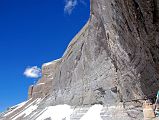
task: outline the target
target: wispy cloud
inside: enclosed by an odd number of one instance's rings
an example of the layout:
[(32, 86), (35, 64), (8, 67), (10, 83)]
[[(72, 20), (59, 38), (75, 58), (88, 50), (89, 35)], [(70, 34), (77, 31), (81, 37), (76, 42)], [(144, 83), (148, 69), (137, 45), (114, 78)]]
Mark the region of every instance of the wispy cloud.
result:
[(33, 78), (37, 78), (41, 76), (41, 69), (36, 66), (32, 66), (34, 67), (27, 67), (24, 72), (24, 74), (26, 77)]
[(65, 1), (64, 12), (70, 15), (75, 7), (77, 6), (78, 2), (77, 0), (67, 0)]
[(86, 6), (87, 5), (85, 1), (86, 0), (79, 0), (79, 2)]

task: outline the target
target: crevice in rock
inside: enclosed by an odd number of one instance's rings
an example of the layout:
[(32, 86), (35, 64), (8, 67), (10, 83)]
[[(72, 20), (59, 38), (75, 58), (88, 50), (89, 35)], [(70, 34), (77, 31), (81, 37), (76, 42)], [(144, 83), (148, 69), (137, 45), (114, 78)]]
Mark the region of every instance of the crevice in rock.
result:
[(148, 31), (145, 24), (145, 19), (143, 14), (137, 1), (135, 0), (133, 0), (135, 9), (136, 11), (137, 19), (141, 21), (142, 25), (145, 30), (145, 31), (148, 35)]
[(103, 105), (105, 104), (101, 101), (96, 102), (90, 104), (92, 105), (96, 105), (97, 104)]
[(80, 61), (82, 55), (82, 51), (83, 49), (84, 43), (82, 43), (80, 50), (77, 56), (76, 55), (76, 60), (79, 61)]
[(118, 91), (116, 86), (112, 88), (111, 87), (111, 91), (114, 93), (117, 93)]
[(101, 87), (96, 89), (97, 90), (102, 94), (100, 95), (105, 95), (105, 90)]
[(157, 0), (153, 0), (154, 5), (153, 18), (153, 24), (154, 24), (158, 23), (159, 19), (159, 12), (157, 4)]
[(119, 71), (118, 70), (117, 61), (117, 59), (114, 55), (114, 58), (116, 58), (116, 60), (111, 57), (110, 56), (111, 61), (115, 68), (115, 72)]

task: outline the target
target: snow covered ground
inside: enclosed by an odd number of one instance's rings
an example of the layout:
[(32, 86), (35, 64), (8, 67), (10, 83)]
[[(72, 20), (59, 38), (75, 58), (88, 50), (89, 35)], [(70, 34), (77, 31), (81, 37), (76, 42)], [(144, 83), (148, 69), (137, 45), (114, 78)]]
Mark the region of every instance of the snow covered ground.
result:
[[(55, 106), (51, 106), (47, 107), (44, 111), (46, 112), (42, 112), (44, 113), (40, 115), (36, 120), (44, 120), (48, 118), (52, 120), (68, 120), (72, 119), (70, 117), (73, 112), (73, 109), (71, 109), (71, 106), (67, 105), (59, 105)], [(103, 107), (102, 105), (95, 105), (91, 107), (88, 111), (80, 120), (102, 120), (101, 116), (100, 118), (100, 113)]]
[[(74, 108), (70, 106), (65, 104), (63, 105), (49, 106), (44, 109), (39, 113), (38, 113), (34, 112), (37, 108), (38, 108), (38, 105), (41, 101), (41, 99), (36, 99), (26, 106), (25, 107), (24, 109), (16, 114), (9, 119), (14, 120), (24, 120), (22, 119), (28, 116), (32, 116), (35, 114), (37, 116), (35, 120), (43, 120), (47, 119), (56, 120), (71, 120), (71, 118), (70, 118), (73, 113), (75, 109), (76, 108)], [(80, 120), (102, 120), (100, 116), (100, 113), (103, 107), (102, 105), (95, 105), (88, 109), (88, 112), (84, 115), (83, 116)], [(5, 117), (9, 115), (15, 111), (20, 108), (24, 105), (25, 105), (27, 101), (25, 102), (24, 102), (18, 105), (17, 106), (13, 111), (9, 112), (3, 116), (5, 116)], [(33, 115), (33, 111), (34, 113)], [(75, 112), (74, 114), (76, 114)]]
[[(41, 106), (42, 104), (43, 99), (38, 98), (38, 99), (24, 102), (18, 105), (11, 111), (10, 111), (4, 115), (2, 119), (0, 117), (0, 120), (129, 120), (127, 112), (123, 109), (122, 105), (114, 106), (105, 106), (98, 104), (90, 106), (78, 106), (78, 107), (66, 105), (67, 104), (52, 106), (46, 106), (48, 107)], [(135, 112), (135, 110), (131, 111), (133, 114), (141, 110), (137, 109)], [(142, 114), (143, 113), (139, 114), (139, 117), (142, 118)]]
[(37, 105), (33, 105), (33, 104), (36, 100), (32, 102), (25, 108), (25, 110), (20, 113), (17, 113), (14, 117), (13, 115), (12, 120), (15, 120), (20, 117), (24, 115), (25, 116), (29, 115), (31, 112), (37, 108)]
[(100, 115), (101, 111), (103, 107), (102, 105), (95, 105), (91, 107), (88, 111), (80, 120), (102, 120), (101, 116)]
[(69, 105), (59, 105), (55, 106), (50, 106), (46, 108), (44, 113), (35, 120), (43, 120), (47, 118), (50, 118), (52, 120), (61, 120), (65, 119), (66, 120), (70, 120), (70, 115), (72, 114), (73, 110)]
[(3, 116), (7, 116), (20, 108), (25, 105), (27, 101), (26, 101), (24, 102), (23, 102), (19, 104), (12, 107), (10, 108), (14, 108), (14, 107), (16, 108), (12, 110)]

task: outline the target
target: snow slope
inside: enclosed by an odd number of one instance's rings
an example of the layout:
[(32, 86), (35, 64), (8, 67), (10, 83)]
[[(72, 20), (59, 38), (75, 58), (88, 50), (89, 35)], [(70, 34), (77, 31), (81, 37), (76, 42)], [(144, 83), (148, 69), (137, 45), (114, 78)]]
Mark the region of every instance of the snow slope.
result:
[[(29, 100), (25, 102), (18, 105), (17, 106), (16, 108), (9, 112), (4, 115), (0, 120), (129, 120), (128, 117), (127, 111), (124, 110), (122, 105), (119, 104), (118, 106), (105, 106), (98, 104), (97, 104), (90, 106), (70, 106), (65, 104), (61, 105), (52, 106), (48, 105), (48, 106), (43, 108), (43, 105), (41, 108), (41, 106), (45, 100), (39, 98), (34, 100)], [(135, 112), (141, 111), (140, 109), (134, 110), (135, 109), (131, 110), (130, 108), (129, 112), (133, 112), (135, 115)], [(139, 114), (141, 119), (142, 114), (143, 113)], [(16, 113), (14, 112), (17, 111)]]

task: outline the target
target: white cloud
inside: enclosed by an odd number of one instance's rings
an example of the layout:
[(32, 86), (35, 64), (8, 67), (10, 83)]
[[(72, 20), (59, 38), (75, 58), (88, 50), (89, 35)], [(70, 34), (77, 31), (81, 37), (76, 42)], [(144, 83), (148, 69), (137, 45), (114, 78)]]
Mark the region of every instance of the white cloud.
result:
[(34, 67), (27, 67), (24, 72), (24, 75), (27, 77), (33, 78), (37, 78), (41, 76), (41, 69), (36, 66), (32, 66)]
[(65, 3), (64, 12), (70, 15), (71, 14), (73, 10), (76, 6), (78, 4), (77, 0), (66, 0)]

